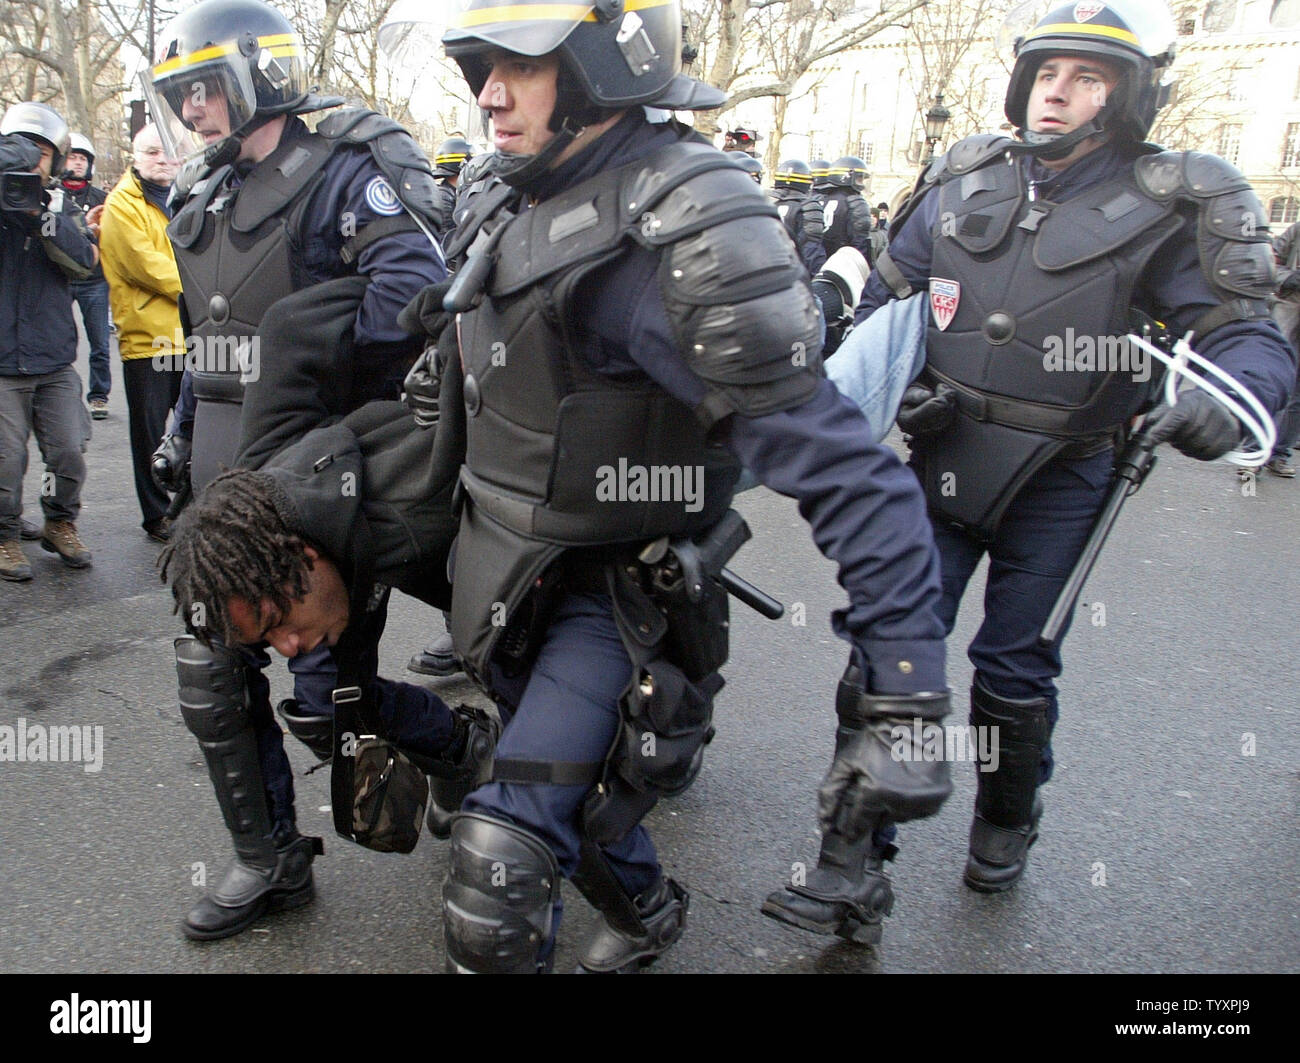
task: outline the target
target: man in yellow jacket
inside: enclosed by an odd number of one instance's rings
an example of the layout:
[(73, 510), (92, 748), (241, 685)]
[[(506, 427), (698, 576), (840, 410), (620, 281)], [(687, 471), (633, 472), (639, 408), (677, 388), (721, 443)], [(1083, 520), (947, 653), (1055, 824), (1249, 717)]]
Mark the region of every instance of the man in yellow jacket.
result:
[(184, 347), (177, 303), (181, 293), (181, 282), (166, 231), (169, 218), (167, 197), (178, 163), (167, 157), (155, 126), (146, 124), (133, 140), (133, 165), (108, 196), (103, 214), (100, 248), (122, 358), (135, 484), (147, 536), (164, 543), (170, 534), (167, 520), (168, 496), (150, 477), (151, 455), (165, 433), (167, 417), (178, 397), (182, 376)]

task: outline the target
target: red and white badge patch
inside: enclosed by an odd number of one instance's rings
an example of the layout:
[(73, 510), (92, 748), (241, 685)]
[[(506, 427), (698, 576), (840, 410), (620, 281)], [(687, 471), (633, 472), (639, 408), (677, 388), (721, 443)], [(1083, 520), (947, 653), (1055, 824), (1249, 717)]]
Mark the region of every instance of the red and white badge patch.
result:
[(1072, 9), (1075, 22), (1086, 22), (1092, 19), (1105, 8), (1105, 4), (1094, 0), (1082, 0)]
[(935, 322), (939, 330), (944, 331), (953, 320), (960, 301), (960, 285), (957, 281), (931, 277), (929, 287), (930, 308)]

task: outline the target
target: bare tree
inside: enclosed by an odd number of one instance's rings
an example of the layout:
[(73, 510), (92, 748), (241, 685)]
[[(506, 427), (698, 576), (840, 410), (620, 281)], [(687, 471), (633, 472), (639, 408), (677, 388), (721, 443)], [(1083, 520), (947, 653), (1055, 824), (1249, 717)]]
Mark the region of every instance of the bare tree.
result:
[(833, 57), (855, 47), (924, 6), (927, 0), (883, 0), (861, 4), (856, 0), (687, 0), (688, 26), (692, 40), (709, 42), (701, 51), (700, 72), (704, 81), (727, 92), (729, 100), (717, 111), (702, 113), (696, 127), (707, 136), (717, 132), (719, 116), (752, 98), (790, 96), (804, 75)]

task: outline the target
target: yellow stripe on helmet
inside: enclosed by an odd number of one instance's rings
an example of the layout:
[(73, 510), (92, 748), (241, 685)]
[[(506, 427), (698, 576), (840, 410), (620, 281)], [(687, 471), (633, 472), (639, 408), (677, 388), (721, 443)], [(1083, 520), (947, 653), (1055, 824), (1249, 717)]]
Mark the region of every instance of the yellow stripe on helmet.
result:
[[(462, 11), (454, 16), (450, 22), (451, 27), (461, 29), (473, 28), (491, 24), (532, 21), (597, 22), (592, 4), (547, 3), (543, 4), (516, 4)], [(675, 0), (626, 0), (622, 10), (630, 11), (642, 10), (666, 6)]]
[(1052, 24), (1039, 27), (1025, 37), (1025, 42), (1046, 36), (1065, 34), (1089, 34), (1111, 38), (1141, 47), (1135, 34), (1122, 28), (1098, 25), (1067, 23), (1065, 24)]
[[(153, 67), (152, 72), (155, 79), (184, 68), (238, 52), (238, 44), (234, 42), (208, 46), (185, 55), (173, 57)], [(302, 57), (303, 53), (295, 33), (268, 35), (258, 38), (258, 44), (262, 47), (270, 49), (274, 57), (296, 56)]]

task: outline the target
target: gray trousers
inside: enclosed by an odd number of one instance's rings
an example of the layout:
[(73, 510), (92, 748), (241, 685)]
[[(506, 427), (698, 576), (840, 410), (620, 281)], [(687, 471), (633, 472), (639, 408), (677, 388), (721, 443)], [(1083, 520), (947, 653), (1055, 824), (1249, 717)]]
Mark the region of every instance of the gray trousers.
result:
[(91, 427), (88, 412), (81, 400), (81, 380), (72, 364), (50, 373), (30, 376), (0, 376), (0, 541), (19, 538), (23, 480), (28, 465), (28, 436), (34, 431), (46, 470), (42, 480), (41, 503), (46, 521), (75, 521), (79, 515), (81, 490), (86, 477), (85, 450)]

